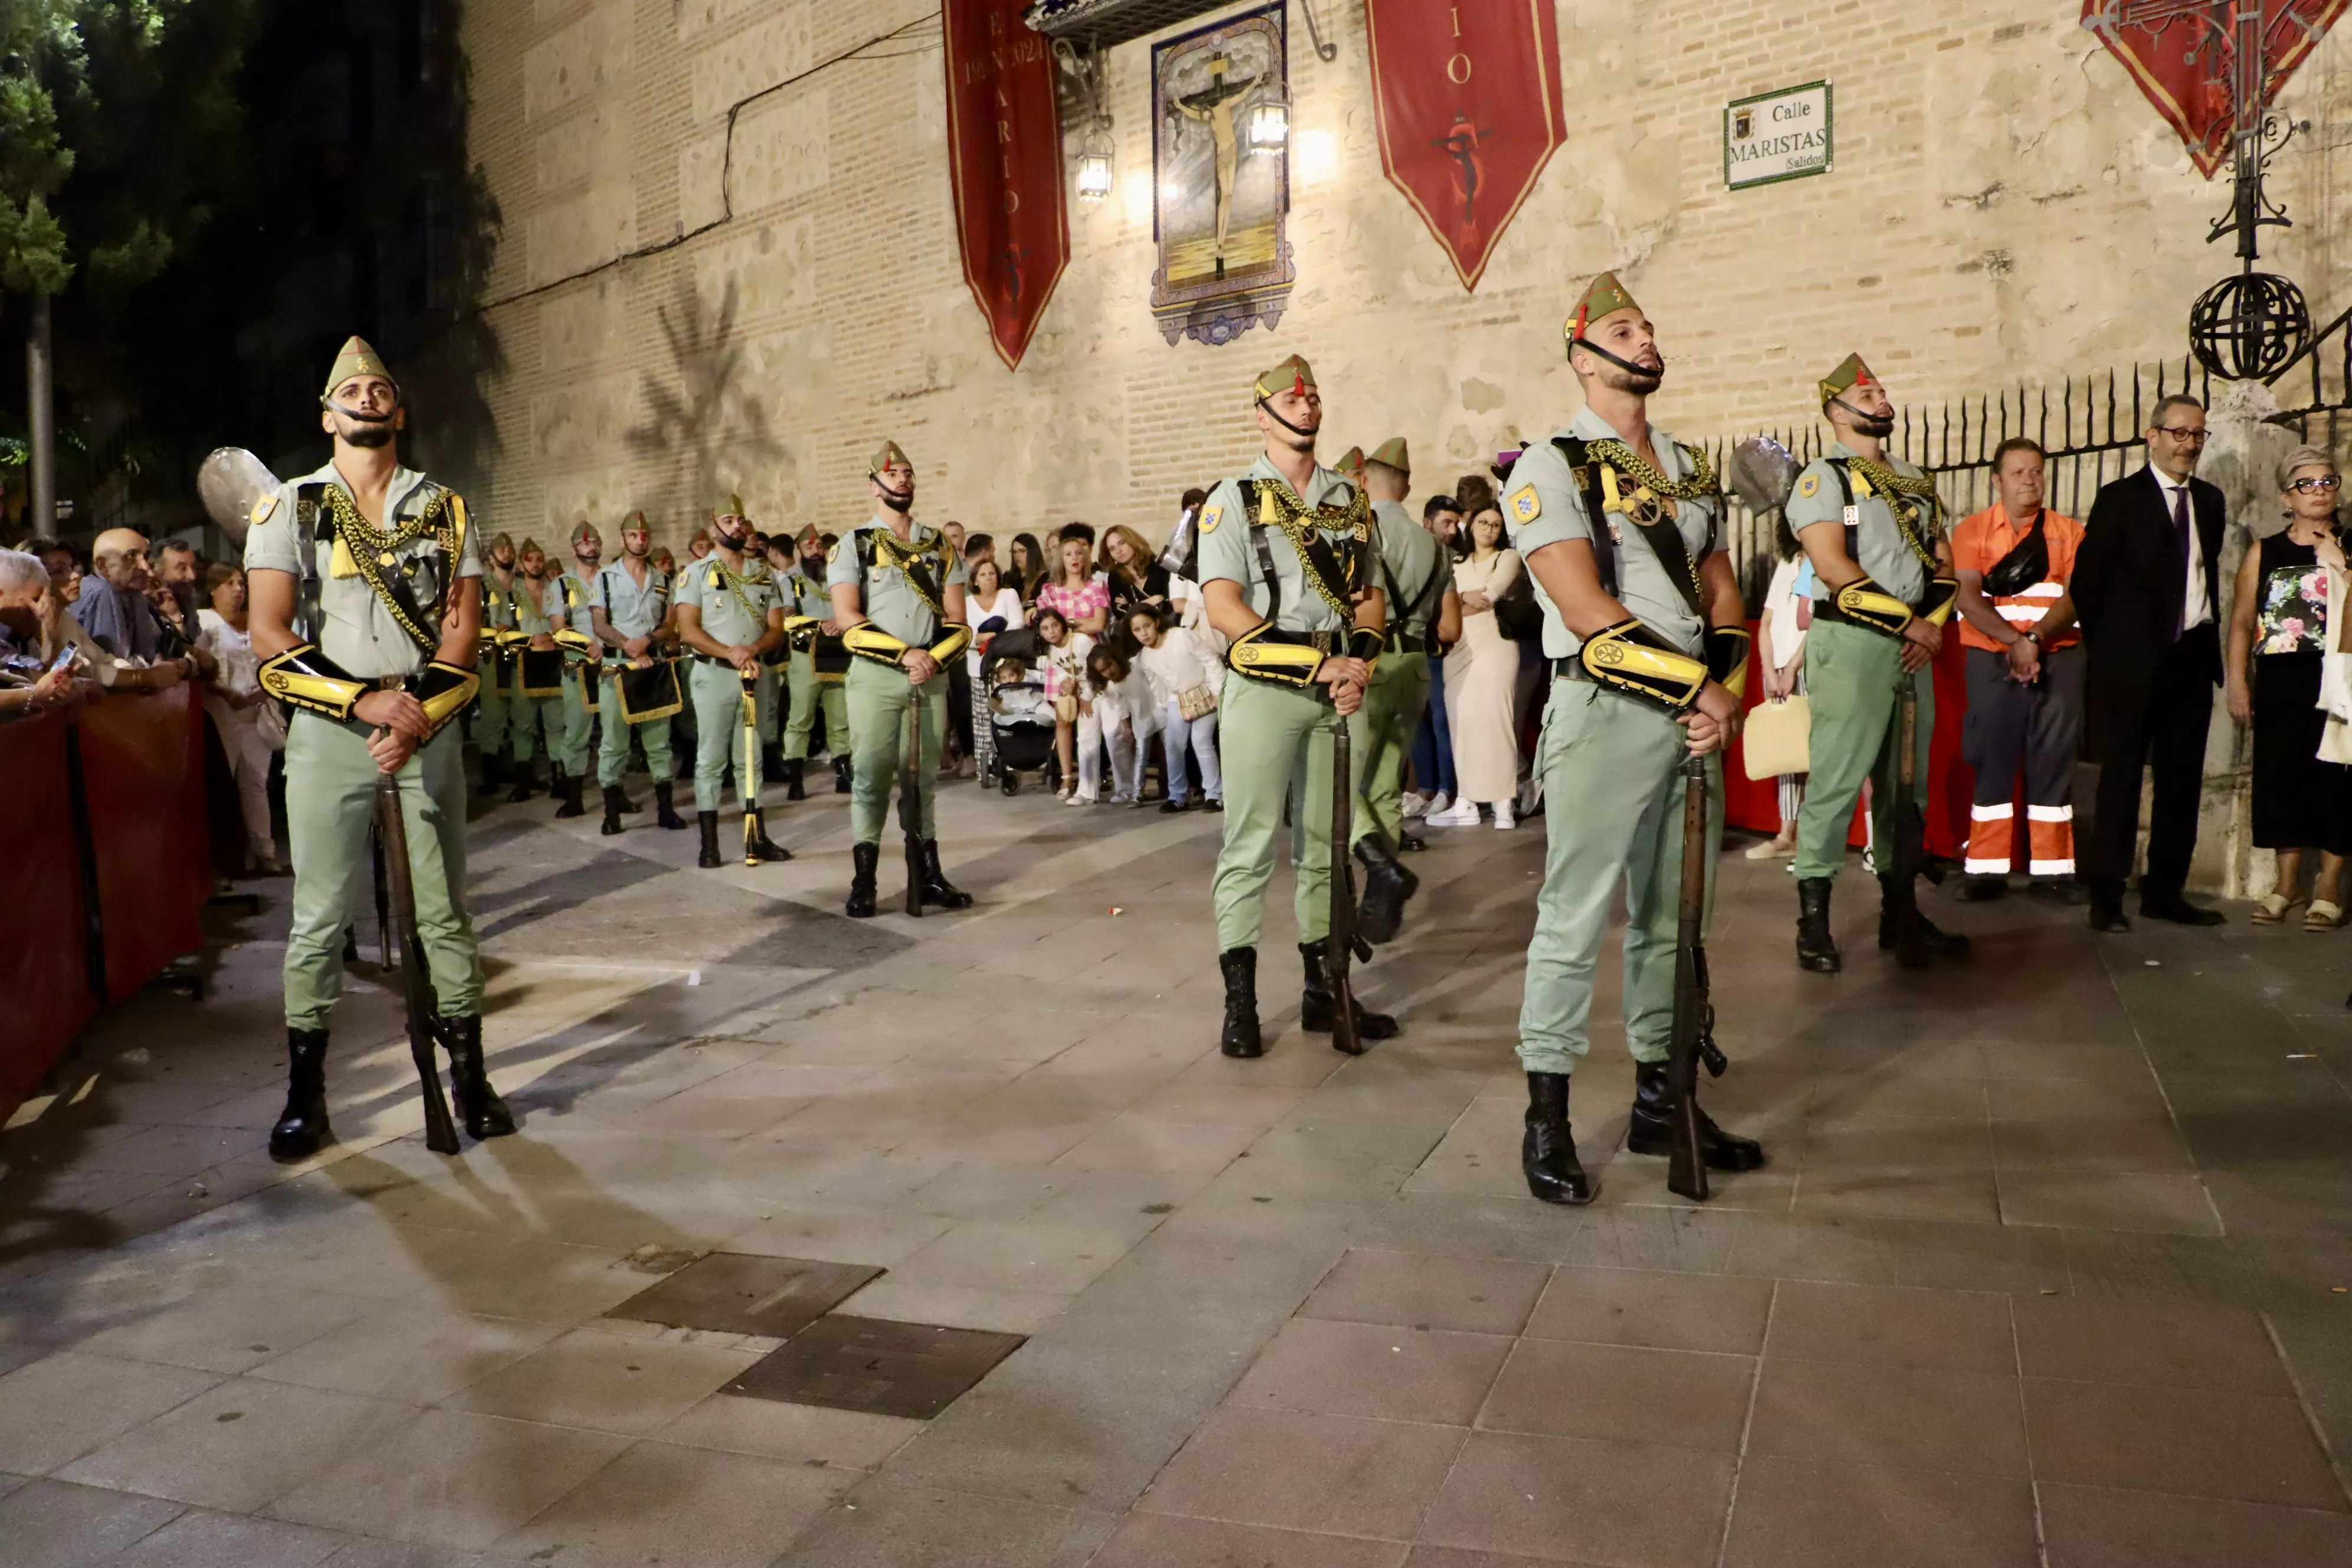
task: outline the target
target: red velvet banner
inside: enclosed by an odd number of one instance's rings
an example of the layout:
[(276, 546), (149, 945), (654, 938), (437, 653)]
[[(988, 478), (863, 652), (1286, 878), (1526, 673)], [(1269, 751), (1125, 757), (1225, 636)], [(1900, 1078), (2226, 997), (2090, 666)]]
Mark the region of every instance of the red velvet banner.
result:
[(139, 989), (166, 963), (202, 946), (199, 910), (211, 891), (208, 839), (205, 825), (201, 721), (192, 687), (184, 685), (153, 696), (108, 699), (85, 707), (79, 718), (86, 797), (96, 855), (100, 915), (104, 937), (109, 1004), (118, 1002)]
[(0, 820), (11, 825), (11, 847), (0, 859), (0, 1121), (26, 1099), (96, 1008), (87, 981), (81, 869), (68, 786), (66, 743), (70, 719), (61, 713), (0, 724)]
[(1364, 0), (1383, 167), (1449, 256), (1465, 289), (1475, 290), (1496, 241), (1516, 213), (1563, 135), (1557, 20), (1551, 0)]
[[(2231, 83), (2237, 67), (2238, 16), (2252, 0), (2200, 7), (2202, 14), (2176, 15), (2156, 22), (2124, 23), (2116, 18), (2121, 0), (2084, 0), (2082, 25), (2098, 36), (2182, 140), (2200, 171), (2209, 178), (2231, 157)], [(2269, 0), (2262, 23), (2265, 102), (2271, 100), (2352, 0)]]
[(944, 0), (943, 22), (951, 183), (965, 279), (989, 325), (992, 343), (1008, 368), (1017, 368), (1068, 259), (1068, 245), (1061, 141), (1055, 100), (1055, 68), (1047, 41), (1021, 19), (1027, 0)]

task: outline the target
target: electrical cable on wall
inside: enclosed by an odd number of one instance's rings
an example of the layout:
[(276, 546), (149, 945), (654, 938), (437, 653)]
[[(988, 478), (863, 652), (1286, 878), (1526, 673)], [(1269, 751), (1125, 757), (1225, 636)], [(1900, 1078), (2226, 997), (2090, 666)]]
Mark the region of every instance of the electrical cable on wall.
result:
[(906, 39), (927, 23), (939, 23), (942, 14), (935, 9), (888, 31), (868, 38), (787, 78), (761, 89), (730, 104), (726, 112), (720, 181), (722, 211), (718, 217), (656, 243), (628, 250), (588, 268), (476, 306), (470, 313), (478, 315), (516, 303), (620, 267), (629, 261), (653, 257), (677, 248), (732, 221), (731, 169), (734, 136), (740, 113), (750, 106), (803, 82), (835, 66), (855, 61), (874, 61), (909, 58), (938, 47), (936, 38), (913, 48), (870, 54), (865, 52), (885, 44)]

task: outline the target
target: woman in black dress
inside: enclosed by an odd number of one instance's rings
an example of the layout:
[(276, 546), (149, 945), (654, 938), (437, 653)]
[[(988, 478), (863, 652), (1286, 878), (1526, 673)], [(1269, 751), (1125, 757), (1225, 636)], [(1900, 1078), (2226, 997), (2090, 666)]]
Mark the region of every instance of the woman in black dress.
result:
[(2303, 925), (2306, 931), (2327, 931), (2345, 922), (2339, 881), (2347, 851), (2352, 851), (2352, 767), (2319, 760), (2317, 752), (2327, 717), (2319, 701), (2330, 575), (2347, 570), (2335, 526), (2341, 479), (2328, 452), (2305, 446), (2288, 454), (2278, 468), (2287, 527), (2253, 543), (2237, 573), (2230, 627), (2226, 699), (2232, 718), (2252, 730), (2252, 835), (2254, 847), (2273, 849), (2278, 866), (2273, 889), (2260, 900), (2252, 917), (2256, 923), (2279, 924), (2302, 900), (2297, 891), (2303, 851), (2316, 846), (2321, 855)]
[(1166, 606), (1170, 595), (1170, 572), (1157, 561), (1139, 534), (1126, 525), (1113, 525), (1104, 532), (1103, 557), (1110, 595), (1110, 626), (1124, 628), (1128, 611), (1140, 603)]

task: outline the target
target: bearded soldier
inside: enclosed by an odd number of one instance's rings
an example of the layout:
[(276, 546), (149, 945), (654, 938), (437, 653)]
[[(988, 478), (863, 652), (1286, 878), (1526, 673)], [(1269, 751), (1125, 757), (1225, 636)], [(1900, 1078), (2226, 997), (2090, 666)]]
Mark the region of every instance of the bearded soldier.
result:
[(353, 336), (336, 359), (321, 399), (321, 426), (334, 442), (329, 465), (280, 487), (253, 507), (246, 546), (253, 646), (263, 689), (290, 710), (285, 754), (289, 837), (295, 873), (284, 973), (289, 1059), (289, 1100), (268, 1142), (273, 1158), (308, 1159), (331, 1137), (323, 1089), (329, 1021), (341, 985), (341, 951), (349, 889), (368, 858), (369, 828), (380, 773), (398, 781), (417, 921), (439, 1015), (434, 1032), (449, 1057), (457, 1113), (476, 1139), (513, 1132), (515, 1121), (486, 1077), (481, 1041), (482, 973), (464, 896), (466, 804), (459, 737), (451, 723), (476, 696), (480, 561), (461, 497), (398, 463), (394, 441), (405, 418), (396, 385), (371, 347)]
[(1378, 552), (1377, 574), (1388, 616), (1383, 651), (1365, 691), (1361, 725), (1367, 749), (1361, 762), (1363, 810), (1381, 846), (1391, 852), (1421, 844), (1405, 832), (1402, 812), (1403, 767), (1428, 701), (1433, 625), (1459, 636), (1459, 600), (1452, 585), (1451, 565), (1433, 534), (1412, 518), (1403, 504), (1410, 484), (1410, 458), (1406, 440), (1397, 437), (1381, 445), (1363, 465), (1364, 486), (1370, 499)]
[(698, 865), (706, 869), (721, 865), (716, 828), (722, 778), (731, 761), (744, 813), (746, 864), (791, 859), (789, 852), (767, 839), (760, 801), (763, 782), (758, 744), (746, 748), (741, 704), (746, 680), (753, 683), (756, 727), (763, 731), (774, 700), (774, 680), (761, 658), (782, 639), (782, 611), (774, 578), (764, 562), (747, 553), (751, 531), (739, 497), (730, 496), (726, 510), (712, 518), (713, 551), (681, 572), (674, 605), (678, 636), (693, 654), (690, 697), (697, 733), (695, 784), (700, 846)]
[(583, 795), (602, 680), (602, 645), (592, 636), (591, 587), (601, 568), (602, 539), (592, 521), (583, 519), (571, 532), (573, 563), (555, 579), (562, 607), (557, 640), (566, 652), (560, 739), (550, 747), (555, 774), (554, 788), (563, 803), (555, 815), (563, 818), (583, 815)]
[(1932, 668), (1958, 594), (1932, 481), (1916, 466), (1886, 457), (1882, 443), (1894, 428), (1894, 407), (1885, 390), (1857, 355), (1850, 355), (1819, 385), (1820, 402), (1838, 439), (1798, 478), (1785, 514), (1814, 568), (1816, 612), (1804, 658), (1811, 713), (1810, 779), (1798, 823), (1799, 959), (1804, 970), (1832, 973), (1842, 967), (1830, 915), (1832, 881), (1844, 860), (1848, 826), (1864, 778), (1872, 779), (1874, 848), (1883, 895), (1878, 942), (1907, 967), (1925, 967), (1932, 957), (1965, 957), (1968, 938), (1940, 931), (1917, 912), (1913, 875), (1923, 847), (1900, 837), (1916, 834), (1923, 810), (1905, 823), (1899, 812), (1900, 695), (1906, 689), (1916, 700), (1913, 772), (1915, 801), (1924, 806), (1935, 709)]
[[(1300, 1027), (1313, 1033), (1331, 1030), (1335, 1004), (1326, 953), (1330, 900), (1333, 729), (1346, 722), (1359, 763), (1363, 754), (1359, 710), (1383, 638), (1385, 603), (1375, 583), (1373, 519), (1364, 492), (1314, 460), (1322, 404), (1309, 364), (1295, 353), (1255, 380), (1251, 399), (1265, 450), (1246, 473), (1213, 488), (1199, 516), (1199, 561), (1207, 619), (1229, 643), (1225, 662), (1237, 677), (1223, 685), (1220, 732), (1224, 811), (1222, 845), (1213, 886), (1226, 1004), (1220, 1048), (1230, 1058), (1263, 1055), (1255, 992), (1256, 951), (1286, 797), (1291, 811), (1296, 920), (1304, 974)], [(1368, 869), (1359, 933), (1373, 942), (1392, 938), (1413, 882), (1366, 821), (1356, 824), (1355, 850)], [(1367, 1040), (1397, 1034), (1395, 1019), (1357, 1007), (1357, 1034)]]
[[(1567, 427), (1519, 455), (1503, 504), (1544, 613), (1544, 650), (1554, 665), (1537, 764), (1548, 801), (1546, 869), (1528, 957), (1518, 1050), (1528, 1081), (1522, 1170), (1533, 1195), (1549, 1203), (1584, 1204), (1594, 1195), (1569, 1130), (1570, 1078), (1586, 1049), (1597, 959), (1619, 884), (1625, 888), (1623, 1027), (1637, 1075), (1627, 1148), (1642, 1155), (1670, 1152), (1676, 1094), (1668, 1070), (1677, 950), (1686, 754), (1717, 758), (1737, 717), (1748, 644), (1738, 583), (1719, 535), (1723, 503), (1703, 454), (1649, 425), (1645, 399), (1661, 384), (1664, 366), (1649, 321), (1612, 274), (1601, 274), (1582, 296), (1567, 325), (1568, 354), (1587, 405)], [(1759, 1144), (1724, 1132), (1700, 1111), (1701, 1152), (1708, 1167), (1738, 1172), (1764, 1163)], [(1720, 760), (1708, 763), (1708, 904), (1722, 821)]]
[(620, 816), (634, 809), (622, 786), (633, 732), (641, 739), (654, 785), (659, 826), (680, 831), (688, 825), (674, 810), (670, 721), (677, 710), (675, 700), (656, 703), (643, 711), (634, 711), (621, 691), (625, 672), (665, 668), (664, 683), (674, 694), (677, 680), (656, 640), (669, 610), (670, 580), (648, 561), (650, 536), (643, 511), (633, 511), (620, 525), (623, 556), (594, 574), (588, 610), (593, 633), (605, 649), (607, 674), (602, 699), (602, 731), (597, 769), (605, 812), (600, 833), (612, 836), (624, 830)]
[[(848, 656), (840, 644), (840, 629), (825, 584), (825, 552), (814, 524), (805, 526), (796, 539), (794, 564), (782, 579), (792, 656), (787, 670), (788, 714), (783, 744), (788, 800), (804, 799), (803, 775), (814, 721), (821, 707), (829, 745), (839, 751), (848, 732), (845, 682)], [(837, 794), (851, 789), (851, 759), (844, 753), (834, 757)]]
[(518, 572), (509, 601), (515, 624), (516, 679), (509, 705), (509, 750), (516, 780), (506, 799), (512, 805), (529, 801), (540, 792), (531, 763), (535, 748), (544, 748), (551, 764), (550, 795), (557, 793), (555, 753), (561, 742), (562, 652), (554, 635), (562, 621), (561, 593), (548, 574), (545, 552), (533, 538), (526, 537), (518, 552)]
[(473, 738), (479, 756), (481, 786), (486, 795), (504, 786), (509, 697), (515, 673), (512, 644), (516, 639), (512, 602), (516, 553), (511, 536), (501, 531), (489, 541), (480, 584), (482, 601), (478, 672), (480, 685)]
[(959, 910), (971, 906), (971, 896), (950, 884), (941, 869), (937, 841), (934, 799), (949, 687), (944, 665), (963, 652), (972, 635), (965, 621), (964, 567), (938, 531), (911, 521), (916, 479), (910, 462), (895, 442), (887, 441), (869, 462), (869, 483), (878, 510), (830, 549), (826, 581), (834, 615), (853, 661), (845, 685), (852, 760), (853, 882), (845, 912), (856, 919), (874, 915), (880, 839), (888, 812), (891, 784), (901, 763), (909, 707), (918, 716), (921, 764), (918, 769), (922, 904)]

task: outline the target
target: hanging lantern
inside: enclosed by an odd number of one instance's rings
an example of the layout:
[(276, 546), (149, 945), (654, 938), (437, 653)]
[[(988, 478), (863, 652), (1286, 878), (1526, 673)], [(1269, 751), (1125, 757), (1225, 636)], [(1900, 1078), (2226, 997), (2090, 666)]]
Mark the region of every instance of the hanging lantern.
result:
[(1113, 165), (1108, 149), (1090, 144), (1078, 158), (1076, 181), (1076, 193), (1081, 199), (1091, 202), (1100, 202), (1108, 196), (1113, 187)]
[(1251, 151), (1270, 153), (1281, 150), (1286, 142), (1289, 133), (1288, 104), (1280, 98), (1258, 103), (1252, 109), (1247, 123), (1247, 140)]

